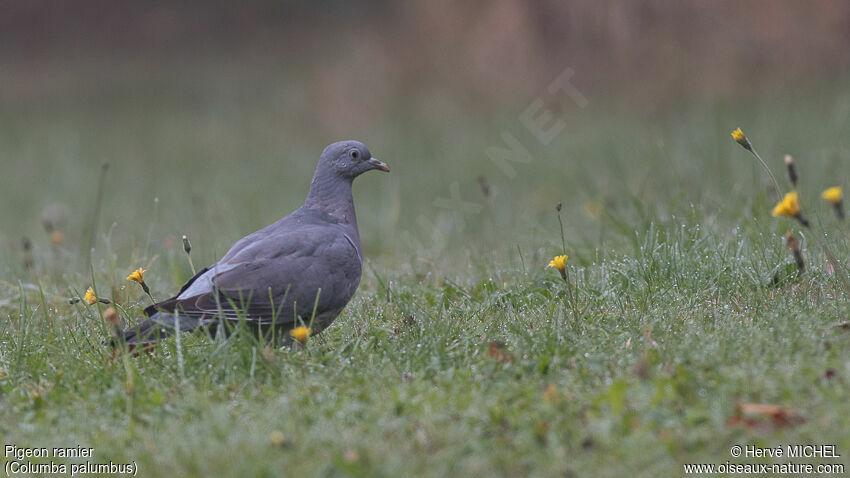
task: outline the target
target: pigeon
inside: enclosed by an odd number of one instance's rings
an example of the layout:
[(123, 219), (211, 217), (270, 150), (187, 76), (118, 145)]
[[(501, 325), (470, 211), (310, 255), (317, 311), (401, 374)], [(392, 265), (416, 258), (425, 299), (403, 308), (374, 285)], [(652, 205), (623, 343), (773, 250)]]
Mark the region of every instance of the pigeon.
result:
[(237, 241), (217, 263), (202, 269), (186, 282), (175, 296), (146, 308), (143, 312), (147, 318), (136, 326), (125, 330), (111, 340), (111, 344), (148, 347), (161, 338), (205, 327), (214, 335), (221, 326), (226, 333), (242, 320), (255, 331), (279, 344), (289, 343), (291, 329), (300, 326), (310, 327), (312, 334), (319, 333), (333, 322), (353, 296), (360, 282), (362, 269), (362, 251), (352, 195), (352, 182), (358, 175), (371, 170), (389, 171), (388, 165), (373, 157), (365, 145), (356, 141), (342, 141), (331, 144), (321, 153), (305, 203), (286, 217)]

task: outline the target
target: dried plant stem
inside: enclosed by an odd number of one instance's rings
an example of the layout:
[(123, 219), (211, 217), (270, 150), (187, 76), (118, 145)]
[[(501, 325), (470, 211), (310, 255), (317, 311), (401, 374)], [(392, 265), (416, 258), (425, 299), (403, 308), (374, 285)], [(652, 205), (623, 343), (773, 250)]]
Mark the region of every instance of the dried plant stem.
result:
[(565, 238), (564, 228), (560, 212), (560, 208), (557, 211), (557, 217), (559, 222), (560, 228), (560, 234), (561, 234), (563, 254), (566, 255), (566, 251)]
[(760, 156), (754, 148), (749, 148), (749, 150), (760, 163), (769, 176), (774, 186), (774, 189), (777, 195), (778, 199), (782, 199), (781, 191), (777, 181), (774, 175), (769, 167), (766, 163)]
[(190, 254), (187, 253), (187, 257), (193, 276), (197, 274), (196, 269), (194, 265)]
[[(573, 309), (573, 318), (577, 317), (575, 302), (573, 294), (572, 287), (569, 277), (569, 274), (566, 265), (561, 273), (563, 279), (566, 285), (569, 303), (571, 308)], [(557, 209), (557, 215), (559, 223), (562, 242), (562, 250), (564, 255), (567, 255), (566, 250), (564, 227), (560, 212), (560, 203)], [(565, 315), (567, 312), (565, 309)]]
[(104, 162), (101, 167), (101, 173), (99, 178), (98, 187), (94, 208), (92, 212), (92, 216), (89, 227), (88, 234), (87, 247), (85, 252), (86, 264), (90, 266), (91, 264), (91, 252), (95, 245), (97, 229), (104, 192), (106, 175), (109, 166), (109, 162)]

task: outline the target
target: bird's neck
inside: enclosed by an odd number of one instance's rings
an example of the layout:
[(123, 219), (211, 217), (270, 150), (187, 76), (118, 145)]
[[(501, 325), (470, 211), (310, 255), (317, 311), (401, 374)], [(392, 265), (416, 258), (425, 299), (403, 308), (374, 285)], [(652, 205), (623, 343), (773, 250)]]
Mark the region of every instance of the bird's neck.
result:
[(313, 178), (308, 196), (303, 206), (310, 209), (318, 209), (332, 216), (341, 223), (353, 226), (355, 233), (357, 232), (357, 224), (352, 193), (352, 180), (334, 175), (321, 175), (318, 170)]

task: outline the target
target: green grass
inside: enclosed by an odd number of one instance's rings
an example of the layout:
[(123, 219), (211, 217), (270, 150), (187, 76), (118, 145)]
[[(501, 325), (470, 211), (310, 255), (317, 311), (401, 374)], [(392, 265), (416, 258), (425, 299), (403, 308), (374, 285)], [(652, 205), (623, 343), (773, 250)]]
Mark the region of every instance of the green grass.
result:
[[(846, 227), (817, 196), (824, 187), (845, 183), (849, 97), (803, 92), (790, 99), (691, 105), (646, 119), (593, 98), (585, 110), (565, 102), (566, 131), (545, 147), (524, 130), (518, 117), (534, 94), (495, 116), (479, 112), (449, 113), (439, 121), (418, 120), (415, 107), (386, 111), (385, 119), (354, 125), (347, 136), (362, 139), (394, 169), (390, 175), (370, 174), (356, 181), (355, 193), (367, 264), (359, 292), (332, 327), (302, 348), (271, 350), (245, 334), (212, 342), (199, 333), (165, 341), (152, 356), (112, 358), (100, 344), (107, 336), (100, 306), (69, 305), (66, 300), (92, 285), (119, 304), (121, 319), (133, 324), (149, 300), (125, 275), (142, 265), (155, 298), (171, 295), (190, 274), (178, 237), (189, 234), (197, 267), (215, 261), (233, 241), (295, 209), (304, 197), (317, 153), (332, 138), (308, 131), (284, 113), (298, 105), (298, 87), (256, 80), (223, 87), (211, 80), (188, 84), (171, 77), (141, 81), (129, 74), (114, 80), (105, 96), (74, 83), (50, 96), (11, 101), (0, 112), (0, 154), (3, 158), (0, 276), (0, 433), (5, 444), (52, 447), (81, 445), (95, 448), (94, 463), (136, 461), (140, 476), (567, 476), (680, 475), (683, 463), (726, 463), (731, 445), (835, 444), (846, 467), (850, 451), (850, 332), (832, 326), (849, 315), (845, 269), (829, 274), (817, 231), (830, 232), (824, 241), (841, 260), (850, 256)], [(768, 216), (775, 197), (758, 165), (728, 135), (741, 125), (786, 187), (780, 159), (787, 152), (797, 157), (802, 204), (815, 227), (805, 232), (808, 272), (774, 286), (771, 278), (793, 261), (780, 236), (796, 223)], [(729, 424), (738, 403), (778, 403), (805, 417), (801, 425), (775, 428), (768, 419), (753, 427)], [(508, 178), (487, 159), (485, 148), (500, 144), (501, 131), (510, 131), (527, 146), (534, 159)], [(81, 260), (101, 162), (111, 163), (91, 270)], [(570, 270), (577, 296), (574, 315), (558, 273), (544, 267), (562, 248), (554, 204), (562, 201)], [(40, 224), (43, 207), (62, 202), (68, 211), (63, 245), (52, 247)], [(434, 200), (450, 198), (454, 182), (461, 196), (481, 209), (458, 218)], [(32, 238), (34, 267), (25, 270), (21, 237)], [(485, 174), (494, 194), (485, 199), (475, 180)], [(282, 432), (284, 443), (271, 443), (272, 431)], [(490, 353), (491, 342), (505, 342), (499, 353)]]

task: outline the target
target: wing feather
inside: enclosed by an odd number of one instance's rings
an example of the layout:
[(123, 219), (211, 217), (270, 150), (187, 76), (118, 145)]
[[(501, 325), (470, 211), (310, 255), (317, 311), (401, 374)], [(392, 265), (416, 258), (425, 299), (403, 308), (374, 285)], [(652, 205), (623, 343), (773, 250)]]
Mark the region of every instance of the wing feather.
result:
[[(318, 316), (336, 315), (350, 299), (359, 284), (361, 270), (359, 252), (341, 228), (329, 227), (325, 225), (313, 227), (300, 227), (296, 232), (268, 235), (233, 254), (229, 252), (222, 261), (199, 272), (183, 287), (178, 295), (146, 309), (145, 313), (150, 316), (157, 311), (176, 312), (187, 317), (200, 320), (216, 317), (240, 319), (265, 325), (294, 323), (297, 316), (308, 321), (315, 305)], [(304, 240), (311, 235), (320, 236), (324, 241)], [(343, 267), (356, 261), (357, 267)]]

